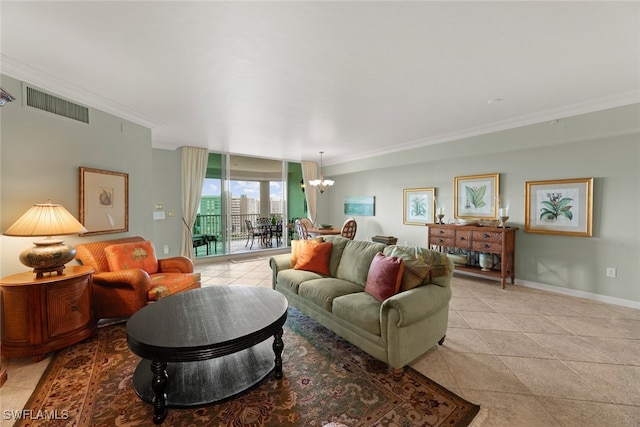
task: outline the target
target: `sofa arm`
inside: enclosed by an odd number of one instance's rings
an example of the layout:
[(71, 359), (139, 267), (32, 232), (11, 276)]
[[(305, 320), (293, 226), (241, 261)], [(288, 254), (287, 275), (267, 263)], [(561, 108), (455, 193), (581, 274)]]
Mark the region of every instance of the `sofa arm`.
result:
[(276, 282), (277, 280), (277, 276), (278, 272), (286, 269), (290, 269), (291, 259), (291, 254), (281, 254), (272, 256), (269, 260), (269, 264), (272, 270), (272, 288), (275, 289)]
[(178, 257), (174, 257), (162, 259), (158, 259), (159, 272), (170, 273), (192, 273), (194, 270), (194, 266), (192, 260), (186, 257), (180, 256)]
[(383, 301), (381, 308), (381, 314), (382, 324), (385, 325), (389, 310), (394, 310), (398, 312), (398, 320), (397, 327), (403, 327), (414, 323), (427, 317), (441, 309), (444, 305), (448, 305), (451, 297), (451, 291), (450, 287), (445, 287), (429, 284), (431, 285), (423, 285), (413, 289), (399, 293)]
[(112, 272), (97, 273), (93, 275), (93, 282), (94, 286), (98, 286), (104, 288), (111, 288), (115, 289), (122, 288), (130, 288), (135, 295), (136, 299), (146, 304), (148, 297), (148, 292), (151, 288), (151, 281), (149, 276), (144, 270), (136, 269), (131, 269)]

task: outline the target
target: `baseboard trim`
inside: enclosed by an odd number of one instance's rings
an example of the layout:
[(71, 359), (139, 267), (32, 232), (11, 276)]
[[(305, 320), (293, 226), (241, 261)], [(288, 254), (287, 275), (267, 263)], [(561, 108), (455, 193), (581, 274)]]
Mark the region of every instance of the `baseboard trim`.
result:
[[(587, 292), (573, 289), (569, 289), (551, 285), (535, 282), (518, 279), (516, 278), (515, 285), (557, 293), (570, 296), (582, 298), (636, 309), (640, 309), (640, 302), (636, 301)], [(500, 279), (464, 271), (456, 271), (455, 274), (462, 274), (491, 280), (500, 281)], [(507, 281), (506, 287), (513, 286)]]

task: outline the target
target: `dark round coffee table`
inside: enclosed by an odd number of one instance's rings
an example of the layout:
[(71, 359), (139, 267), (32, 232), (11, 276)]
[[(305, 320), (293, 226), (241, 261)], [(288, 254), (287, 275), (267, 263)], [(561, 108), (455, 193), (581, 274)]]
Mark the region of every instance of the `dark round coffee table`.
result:
[[(127, 322), (127, 342), (131, 351), (143, 358), (134, 372), (134, 387), (140, 398), (154, 406), (154, 423), (161, 424), (166, 417), (168, 407), (186, 407), (199, 406), (223, 400), (236, 395), (261, 381), (273, 370), (277, 379), (282, 378), (282, 328), (286, 320), (288, 304), (286, 298), (278, 292), (270, 289), (250, 286), (214, 286), (183, 292), (160, 300), (136, 312)], [(266, 340), (270, 337), (274, 338), (272, 343)]]

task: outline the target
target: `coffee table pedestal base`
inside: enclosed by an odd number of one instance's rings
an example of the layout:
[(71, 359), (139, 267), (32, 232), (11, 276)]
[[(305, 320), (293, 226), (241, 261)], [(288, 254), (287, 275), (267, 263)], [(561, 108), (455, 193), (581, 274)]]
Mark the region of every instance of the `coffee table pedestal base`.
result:
[[(206, 405), (230, 398), (250, 388), (264, 379), (274, 370), (276, 356), (274, 352), (272, 340), (266, 340), (256, 345), (239, 352), (212, 359), (192, 362), (182, 362), (168, 363), (166, 369), (167, 379), (164, 391), (166, 398), (165, 405), (169, 408), (181, 408)], [(152, 386), (155, 375), (152, 369), (152, 361), (143, 358), (135, 370), (133, 380), (134, 388), (139, 397), (146, 402), (154, 404), (154, 398), (155, 394)], [(166, 409), (164, 416), (154, 417), (154, 422), (161, 423), (166, 415)]]

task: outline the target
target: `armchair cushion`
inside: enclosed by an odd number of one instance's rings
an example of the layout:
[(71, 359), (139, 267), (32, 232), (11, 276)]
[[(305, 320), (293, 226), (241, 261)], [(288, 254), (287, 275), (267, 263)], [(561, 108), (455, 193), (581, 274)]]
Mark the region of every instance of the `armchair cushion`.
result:
[(105, 252), (110, 271), (116, 271), (134, 269), (140, 269), (145, 271), (150, 275), (158, 272), (158, 260), (156, 256), (154, 247), (152, 243), (148, 241), (135, 242), (110, 245), (105, 248)]
[(152, 288), (148, 292), (148, 301), (156, 301), (167, 296), (192, 288), (194, 283), (200, 281), (200, 273), (160, 273), (150, 275)]

